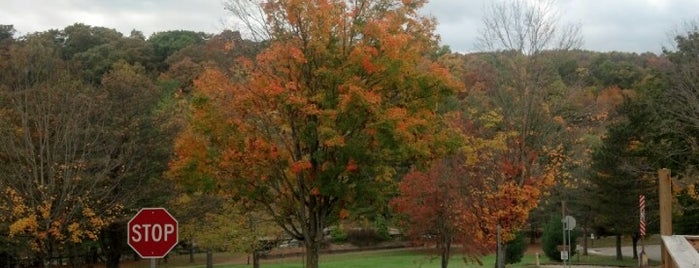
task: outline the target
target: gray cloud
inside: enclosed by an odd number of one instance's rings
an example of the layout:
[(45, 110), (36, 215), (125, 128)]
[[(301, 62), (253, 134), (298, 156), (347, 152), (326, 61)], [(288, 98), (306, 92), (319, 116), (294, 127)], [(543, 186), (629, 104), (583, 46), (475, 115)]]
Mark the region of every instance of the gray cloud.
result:
[[(222, 22), (229, 20), (228, 15), (223, 8), (223, 0), (123, 0), (119, 1), (101, 0), (63, 0), (55, 1), (24, 0), (5, 3), (0, 11), (0, 24), (13, 24), (20, 34), (24, 34), (51, 29), (60, 29), (77, 22), (116, 29), (126, 35), (133, 29), (142, 31), (148, 36), (154, 32), (181, 29), (214, 33), (219, 32), (225, 28)], [(580, 23), (586, 49), (599, 51), (660, 52), (662, 46), (668, 44), (668, 33), (675, 29), (685, 21), (699, 18), (699, 1), (693, 0), (559, 0), (558, 7), (562, 22)], [(481, 24), (481, 17), (485, 6), (494, 0), (432, 0), (421, 13), (435, 17), (438, 21), (437, 30), (444, 44), (459, 52), (471, 52), (476, 50), (475, 44)]]

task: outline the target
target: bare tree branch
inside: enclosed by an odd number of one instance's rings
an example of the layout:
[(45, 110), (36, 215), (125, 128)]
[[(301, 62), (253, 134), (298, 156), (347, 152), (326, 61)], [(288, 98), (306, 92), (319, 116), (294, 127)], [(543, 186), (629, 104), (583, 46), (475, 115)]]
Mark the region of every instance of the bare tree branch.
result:
[(229, 0), (224, 3), (224, 8), (232, 14), (236, 20), (240, 22), (245, 29), (244, 34), (248, 34), (250, 39), (254, 41), (260, 41), (269, 40), (271, 35), (271, 30), (269, 27), (270, 24), (266, 23), (267, 17), (263, 9), (264, 1), (260, 0)]
[(482, 20), (483, 24), (477, 44), (480, 49), (486, 51), (498, 51), (507, 50), (516, 51), (526, 55), (534, 55), (546, 50), (565, 50), (579, 48), (582, 44), (582, 38), (580, 34), (580, 26), (572, 24), (559, 28), (559, 16), (555, 8), (555, 0), (528, 1), (524, 0), (514, 0), (512, 1), (502, 1), (494, 2), (486, 8), (485, 14)]

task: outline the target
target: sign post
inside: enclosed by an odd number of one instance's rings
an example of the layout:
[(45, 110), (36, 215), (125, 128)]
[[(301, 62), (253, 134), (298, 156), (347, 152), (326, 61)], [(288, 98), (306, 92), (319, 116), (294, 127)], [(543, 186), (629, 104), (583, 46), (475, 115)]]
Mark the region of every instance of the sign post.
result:
[[(576, 220), (572, 216), (568, 215), (562, 219), (563, 229), (563, 245), (564, 251), (561, 251), (561, 258), (564, 262), (564, 268), (566, 264), (566, 260), (569, 260), (573, 250), (576, 250), (572, 247), (571, 238), (571, 232), (576, 226)], [(570, 261), (568, 263), (570, 266)]]
[(168, 211), (163, 208), (143, 208), (128, 222), (127, 239), (129, 246), (143, 258), (147, 259), (151, 259), (151, 267), (154, 267), (155, 259), (164, 257), (173, 249), (178, 242), (178, 225), (177, 221)]

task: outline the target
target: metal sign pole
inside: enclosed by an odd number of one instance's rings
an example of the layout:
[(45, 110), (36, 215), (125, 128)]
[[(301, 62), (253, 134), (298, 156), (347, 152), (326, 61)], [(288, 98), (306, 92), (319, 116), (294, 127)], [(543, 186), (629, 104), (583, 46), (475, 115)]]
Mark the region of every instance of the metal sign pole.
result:
[(568, 257), (569, 261), (568, 262), (568, 266), (571, 267), (572, 265), (572, 253), (574, 249), (572, 248), (571, 237), (571, 229), (573, 228), (568, 228)]
[(562, 201), (562, 218), (561, 222), (562, 222), (563, 242), (563, 247), (561, 251), (561, 258), (563, 262), (563, 266), (566, 267), (566, 263), (567, 257), (563, 255), (565, 254), (563, 252), (567, 251), (566, 239), (566, 233), (567, 225), (565, 219), (565, 209), (566, 211), (565, 205), (565, 201)]

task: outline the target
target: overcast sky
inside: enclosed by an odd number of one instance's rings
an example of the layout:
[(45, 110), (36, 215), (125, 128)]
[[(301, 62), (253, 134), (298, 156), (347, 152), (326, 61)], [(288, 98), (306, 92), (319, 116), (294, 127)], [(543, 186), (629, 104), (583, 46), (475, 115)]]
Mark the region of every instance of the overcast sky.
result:
[[(228, 27), (235, 27), (226, 22), (230, 17), (223, 7), (223, 0), (55, 0), (51, 1), (35, 0), (0, 0), (0, 24), (13, 24), (20, 35), (51, 29), (61, 29), (78, 21), (89, 25), (113, 28), (127, 35), (134, 29), (142, 31), (147, 37), (154, 32), (172, 30), (190, 30), (217, 33)], [(584, 42), (583, 49), (599, 51), (652, 52), (659, 53), (662, 47), (670, 45), (668, 33), (676, 29), (685, 22), (699, 18), (699, 0), (558, 0), (557, 8), (563, 22), (580, 23)], [(482, 25), (481, 20), (483, 9), (491, 0), (432, 0), (422, 12), (435, 16), (439, 24), (437, 30), (442, 38), (442, 43), (451, 47), (453, 51), (464, 52), (475, 51), (476, 38)]]

